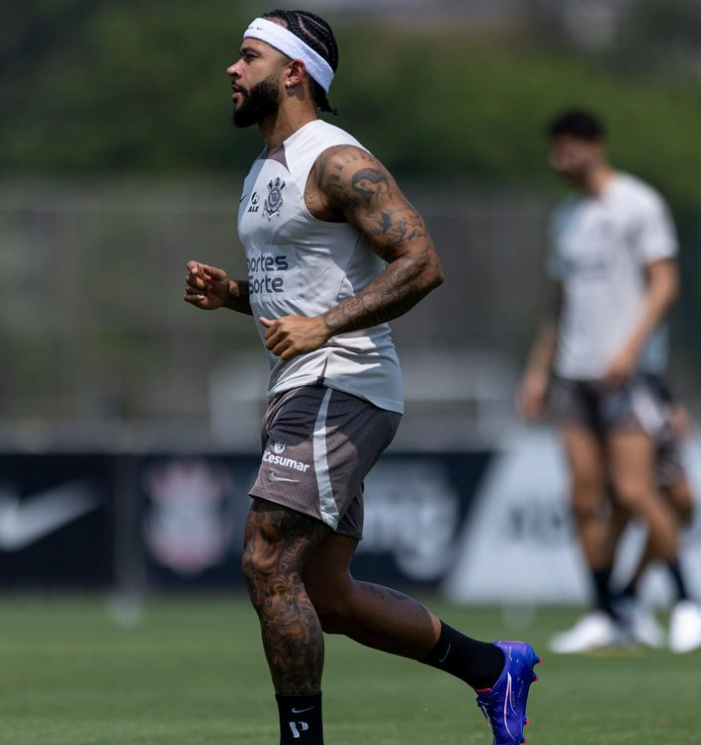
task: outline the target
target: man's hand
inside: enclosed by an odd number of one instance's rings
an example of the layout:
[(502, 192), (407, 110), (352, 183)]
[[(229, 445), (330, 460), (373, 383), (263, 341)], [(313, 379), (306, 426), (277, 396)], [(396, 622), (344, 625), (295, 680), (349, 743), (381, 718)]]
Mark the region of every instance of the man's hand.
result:
[(536, 421), (541, 419), (545, 416), (546, 410), (546, 401), (549, 384), (548, 375), (530, 374), (525, 377), (517, 399), (517, 404), (520, 415), (528, 421)]
[(322, 317), (286, 316), (276, 320), (271, 320), (262, 317), (258, 320), (268, 329), (265, 335), (266, 347), (283, 360), (289, 360), (298, 355), (310, 352), (320, 348), (327, 342), (331, 335), (330, 331)]
[(214, 310), (225, 305), (229, 297), (230, 291), (230, 282), (226, 272), (222, 269), (214, 267), (195, 261), (189, 261), (187, 265), (188, 273), (186, 277), (184, 300), (194, 306), (206, 310)]
[(604, 384), (610, 387), (615, 388), (623, 386), (633, 374), (636, 370), (638, 358), (638, 354), (637, 350), (630, 346), (625, 348), (614, 357), (603, 379)]

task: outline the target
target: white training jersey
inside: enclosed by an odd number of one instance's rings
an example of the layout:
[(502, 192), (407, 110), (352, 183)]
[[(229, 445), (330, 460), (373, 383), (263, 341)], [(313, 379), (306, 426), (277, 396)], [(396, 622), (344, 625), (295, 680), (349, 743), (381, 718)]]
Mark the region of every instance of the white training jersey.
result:
[[(558, 345), (554, 368), (557, 375), (576, 380), (591, 380), (603, 377), (616, 354), (623, 349), (640, 321), (646, 294), (646, 265), (673, 257), (677, 254), (677, 240), (674, 227), (665, 202), (653, 188), (631, 175), (616, 173), (599, 196), (580, 196), (570, 199), (554, 213), (550, 229), (551, 249), (548, 264), (548, 274), (563, 285), (563, 305), (560, 318)], [(639, 359), (639, 370), (659, 374), (666, 368), (667, 346), (666, 327), (661, 327), (650, 338)]]
[[(322, 314), (360, 291), (384, 269), (385, 265), (355, 228), (346, 222), (324, 222), (312, 216), (306, 206), (304, 193), (310, 171), (320, 154), (330, 147), (341, 145), (362, 146), (346, 132), (321, 120), (314, 120), (298, 130), (273, 151), (264, 151), (254, 163), (245, 180), (238, 213), (238, 232), (246, 251), (251, 309), (262, 340), (266, 331), (258, 317), (277, 319), (287, 315), (310, 317)], [(319, 384), (360, 397), (383, 409), (403, 413), (403, 394), (401, 373), (389, 325), (384, 323), (365, 330), (336, 335), (318, 350), (284, 361), (266, 349), (271, 369), (268, 397), (299, 386)]]

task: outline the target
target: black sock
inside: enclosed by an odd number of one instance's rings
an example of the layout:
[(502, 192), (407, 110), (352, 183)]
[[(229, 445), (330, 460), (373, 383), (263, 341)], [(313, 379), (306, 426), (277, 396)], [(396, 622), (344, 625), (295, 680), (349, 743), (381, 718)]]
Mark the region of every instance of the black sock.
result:
[(439, 640), (434, 648), (422, 662), (456, 676), (477, 690), (487, 689), (493, 686), (501, 675), (505, 664), (504, 652), (494, 644), (477, 641), (462, 634), (441, 621), (441, 632)]
[(611, 616), (614, 620), (618, 620), (619, 616), (612, 606), (612, 598), (610, 588), (610, 581), (613, 567), (609, 566), (598, 570), (592, 570), (591, 573), (594, 585), (596, 597), (596, 604), (599, 609)]
[(622, 598), (629, 599), (635, 599), (637, 596), (637, 583), (634, 577), (622, 588), (619, 594)]
[(321, 693), (316, 694), (290, 696), (275, 694), (279, 712), (280, 730), (280, 745), (323, 745)]
[(683, 576), (681, 567), (679, 561), (675, 560), (667, 563), (667, 566), (674, 583), (677, 594), (678, 601), (685, 601), (689, 599), (689, 595), (687, 589)]

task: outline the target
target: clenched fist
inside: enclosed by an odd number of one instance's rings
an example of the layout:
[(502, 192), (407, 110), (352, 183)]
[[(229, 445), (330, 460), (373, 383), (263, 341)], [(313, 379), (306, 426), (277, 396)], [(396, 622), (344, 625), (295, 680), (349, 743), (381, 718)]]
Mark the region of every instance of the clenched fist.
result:
[(310, 352), (320, 348), (327, 342), (331, 335), (323, 318), (319, 316), (312, 317), (286, 316), (276, 320), (271, 320), (261, 317), (259, 322), (268, 329), (265, 335), (266, 347), (283, 360), (289, 360), (296, 356)]
[(230, 288), (230, 282), (226, 272), (222, 269), (204, 264), (196, 261), (188, 261), (187, 265), (188, 273), (186, 277), (184, 300), (198, 308), (208, 310), (214, 310), (223, 306), (229, 298)]

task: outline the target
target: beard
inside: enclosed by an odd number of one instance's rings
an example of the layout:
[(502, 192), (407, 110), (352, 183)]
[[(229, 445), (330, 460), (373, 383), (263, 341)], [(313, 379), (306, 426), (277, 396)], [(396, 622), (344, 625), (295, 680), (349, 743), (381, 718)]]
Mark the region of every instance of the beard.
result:
[(244, 128), (261, 122), (265, 119), (275, 115), (279, 109), (280, 86), (276, 80), (269, 78), (252, 87), (243, 97), (239, 104), (234, 108), (233, 117), (233, 125), (239, 128)]

